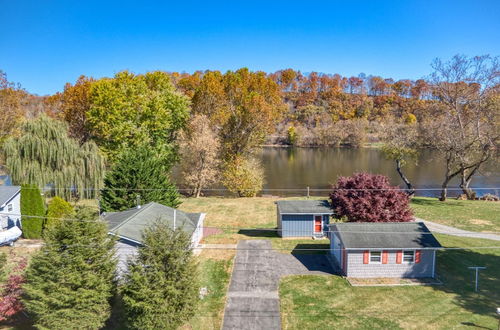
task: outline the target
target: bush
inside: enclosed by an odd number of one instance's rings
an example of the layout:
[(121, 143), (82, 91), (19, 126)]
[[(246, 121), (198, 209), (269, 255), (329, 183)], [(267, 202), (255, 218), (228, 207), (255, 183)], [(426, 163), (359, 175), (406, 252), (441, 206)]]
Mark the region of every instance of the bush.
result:
[[(22, 289), (22, 285), (25, 281), (24, 277), (23, 272), (27, 264), (26, 258), (22, 258), (14, 268), (10, 270), (10, 274), (7, 279), (6, 283), (0, 286), (0, 321), (4, 321), (15, 315), (24, 309), (21, 301)], [(0, 260), (0, 266), (1, 264), (3, 267), (2, 260)], [(2, 258), (0, 255), (0, 259)]]
[(129, 261), (128, 272), (125, 276), (124, 283), (122, 290), (123, 306), (126, 317), (128, 328), (133, 329), (176, 329), (195, 314), (199, 300), (199, 284), (197, 268), (191, 249), (191, 241), (188, 235), (180, 228), (172, 230), (169, 225), (158, 219), (152, 226), (143, 232), (143, 239), (144, 245), (140, 247), (136, 258)]
[(294, 126), (290, 126), (287, 131), (288, 144), (292, 145), (296, 145), (298, 139), (297, 132)]
[(364, 173), (357, 173), (350, 177), (340, 177), (334, 187), (330, 197), (336, 216), (341, 217), (345, 216), (350, 222), (406, 222), (414, 220), (409, 205), (409, 199), (408, 195), (396, 186), (391, 186), (387, 177), (382, 175), (375, 175)]
[(49, 329), (97, 329), (103, 327), (111, 312), (110, 300), (116, 292), (115, 281), (116, 262), (114, 256), (114, 239), (109, 236), (106, 224), (100, 221), (83, 220), (85, 221), (61, 221), (44, 232), (45, 243), (39, 252), (34, 255), (26, 273), (26, 283), (24, 287), (23, 304), (32, 317), (36, 328)]
[(40, 190), (34, 185), (22, 185), (21, 190), (21, 200), (20, 202), (22, 218), (22, 229), (24, 238), (33, 239), (37, 239), (42, 237), (43, 224), (45, 215), (45, 209)]
[(255, 197), (260, 190), (261, 190), (264, 183), (264, 171), (259, 161), (254, 158), (246, 158), (239, 156), (227, 162), (224, 170), (222, 183), (228, 190), (234, 193), (237, 193), (239, 197)]
[(49, 228), (54, 226), (55, 224), (59, 222), (59, 219), (66, 218), (71, 218), (75, 216), (75, 211), (71, 204), (59, 196), (55, 196), (48, 204), (46, 221), (45, 228)]

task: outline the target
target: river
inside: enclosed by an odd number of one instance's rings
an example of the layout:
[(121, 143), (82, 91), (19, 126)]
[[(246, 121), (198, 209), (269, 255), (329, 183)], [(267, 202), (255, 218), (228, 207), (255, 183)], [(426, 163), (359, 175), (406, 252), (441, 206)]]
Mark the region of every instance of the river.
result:
[[(366, 172), (385, 175), (389, 177), (392, 184), (403, 186), (403, 183), (396, 171), (394, 162), (385, 158), (381, 150), (373, 148), (292, 148), (264, 147), (260, 154), (264, 167), (266, 179), (265, 189), (269, 189), (265, 194), (288, 195), (303, 195), (307, 186), (313, 189), (329, 189), (339, 176), (348, 176), (358, 172)], [(417, 189), (426, 189), (417, 191), (417, 195), (428, 196), (437, 196), (444, 176), (445, 168), (444, 160), (436, 150), (423, 150), (420, 155), (417, 163), (408, 163), (403, 169), (406, 175)], [(473, 179), (471, 186), (479, 188), (478, 194), (493, 193), (497, 195), (500, 193), (500, 166), (494, 162), (489, 162), (483, 168)], [(458, 188), (458, 179), (450, 183), (450, 188)], [(455, 196), (462, 192), (458, 190), (450, 190), (450, 196)], [(311, 191), (312, 195), (320, 193), (322, 191)], [(304, 189), (299, 191), (287, 189)]]

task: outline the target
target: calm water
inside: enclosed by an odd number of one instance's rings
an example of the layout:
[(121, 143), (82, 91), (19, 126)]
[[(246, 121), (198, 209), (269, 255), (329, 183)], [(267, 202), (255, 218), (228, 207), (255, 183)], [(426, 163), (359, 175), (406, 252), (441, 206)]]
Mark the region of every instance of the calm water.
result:
[[(389, 177), (393, 185), (404, 185), (396, 171), (394, 162), (386, 159), (380, 150), (365, 148), (356, 149), (340, 148), (277, 148), (267, 147), (262, 150), (261, 154), (266, 176), (265, 189), (273, 189), (264, 193), (280, 195), (287, 195), (304, 194), (304, 191), (287, 191), (286, 189), (311, 188), (328, 189), (336, 180), (338, 176), (348, 176), (358, 172), (366, 172), (385, 175)], [(404, 169), (405, 173), (416, 188), (439, 188), (442, 183), (445, 169), (443, 160), (437, 152), (426, 150), (421, 154), (417, 164), (407, 164)], [(487, 190), (479, 190), (477, 194), (491, 193), (500, 194), (500, 189), (493, 189), (500, 187), (500, 167), (497, 163), (489, 162), (473, 180), (470, 186), (482, 188), (492, 188)], [(428, 191), (418, 191), (418, 195), (437, 196), (439, 191), (426, 190)], [(458, 188), (458, 179), (450, 183), (450, 188)], [(460, 191), (450, 191), (450, 195), (456, 195)], [(274, 191), (274, 189), (285, 189), (281, 191)]]

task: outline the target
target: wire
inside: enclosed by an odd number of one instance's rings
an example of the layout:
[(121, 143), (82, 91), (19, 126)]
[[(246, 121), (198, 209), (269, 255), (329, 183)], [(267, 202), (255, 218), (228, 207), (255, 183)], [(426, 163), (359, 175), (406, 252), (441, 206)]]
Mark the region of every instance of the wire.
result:
[[(265, 188), (258, 191), (335, 191), (333, 190), (340, 191), (405, 191), (408, 189), (399, 187), (391, 188), (361, 188), (357, 189), (351, 188), (306, 188)], [(101, 191), (105, 190), (118, 191), (153, 191), (174, 190), (171, 188), (95, 188), (88, 188), (66, 187), (53, 188), (53, 187), (44, 188), (34, 187), (23, 187), (23, 189), (52, 190), (63, 190), (80, 191), (84, 190), (93, 191)], [(500, 187), (471, 187), (468, 189), (477, 190), (499, 190)], [(413, 188), (414, 191), (439, 191), (444, 190), (441, 188)], [(201, 191), (231, 191), (226, 188), (205, 188)], [(445, 190), (452, 191), (456, 190), (461, 191), (464, 189), (450, 187)], [(191, 191), (194, 189), (184, 188), (176, 189), (175, 190), (182, 191)], [(252, 189), (241, 189), (238, 191), (255, 191)]]
[[(0, 212), (0, 215), (6, 215), (17, 216), (27, 218), (52, 219), (65, 221), (86, 222), (102, 222), (106, 223), (105, 219), (99, 218), (94, 220), (90, 219), (64, 218), (40, 216), (34, 216)], [(208, 229), (233, 230), (244, 231), (252, 231), (257, 232), (261, 231), (268, 232), (288, 232), (286, 230), (275, 228), (257, 228), (235, 227), (202, 226), (197, 228)], [(321, 233), (352, 233), (375, 234), (407, 234), (411, 235), (420, 234), (434, 234), (431, 232), (411, 232), (389, 231), (374, 231), (370, 232), (364, 231), (353, 231), (343, 230), (339, 231), (329, 230), (325, 230)], [(500, 232), (466, 232), (440, 231), (435, 233), (455, 235), (457, 234), (464, 235), (491, 234), (500, 234)], [(150, 224), (126, 224), (129, 226), (150, 227)], [(310, 233), (310, 230), (289, 230), (292, 232), (297, 233)], [(402, 223), (398, 222), (393, 222), (400, 224), (410, 224), (416, 222), (406, 222)], [(333, 225), (337, 223), (332, 223), (329, 225)]]

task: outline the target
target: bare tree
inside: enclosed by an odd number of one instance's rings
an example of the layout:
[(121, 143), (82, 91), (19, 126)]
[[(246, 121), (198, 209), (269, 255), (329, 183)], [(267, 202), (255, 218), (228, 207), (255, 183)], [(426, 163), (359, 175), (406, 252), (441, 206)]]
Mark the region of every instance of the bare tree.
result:
[(182, 172), (185, 183), (192, 189), (192, 194), (197, 198), (199, 197), (203, 188), (215, 182), (218, 176), (220, 162), (218, 157), (220, 150), (220, 143), (216, 133), (210, 127), (210, 123), (208, 119), (205, 115), (195, 115), (192, 119), (188, 126), (188, 130), (182, 134), (180, 145), (181, 163)]
[(418, 155), (418, 132), (416, 124), (389, 123), (384, 136), (384, 143), (382, 150), (387, 158), (395, 161), (396, 170), (407, 187), (406, 191), (409, 196), (413, 196), (415, 194), (415, 190), (409, 179), (404, 173), (402, 168), (410, 161), (416, 162)]
[(461, 187), (468, 199), (475, 199), (475, 194), (469, 186), (473, 176), (477, 173), (485, 162), (497, 155), (499, 137), (498, 130), (498, 117), (499, 107), (498, 98), (500, 78), (500, 70), (498, 57), (484, 56), (468, 57), (456, 54), (450, 61), (444, 62), (439, 59), (434, 60), (432, 66), (434, 71), (429, 80), (433, 95), (438, 101), (435, 108), (437, 118), (429, 125), (431, 134), (429, 139), (437, 149), (443, 153), (445, 160), (445, 177), (443, 181), (440, 199), (446, 201), (448, 184), (455, 176), (461, 176)]

